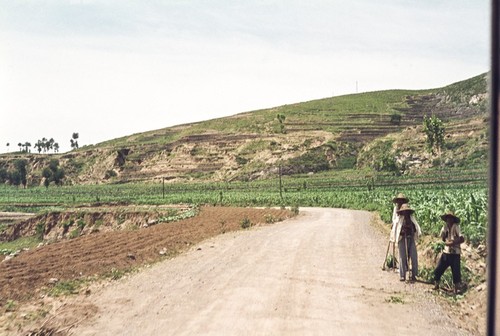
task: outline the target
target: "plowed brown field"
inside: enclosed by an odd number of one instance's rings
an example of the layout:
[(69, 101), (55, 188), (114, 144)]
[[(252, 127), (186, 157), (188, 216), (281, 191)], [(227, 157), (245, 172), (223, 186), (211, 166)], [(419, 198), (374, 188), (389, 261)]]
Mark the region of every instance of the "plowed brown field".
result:
[(247, 217), (253, 225), (266, 223), (266, 218), (285, 219), (293, 215), (289, 210), (216, 207), (202, 207), (199, 214), (193, 218), (171, 223), (163, 223), (151, 227), (130, 231), (105, 232), (92, 234), (43, 246), (23, 253), (13, 259), (0, 263), (0, 305), (3, 306), (8, 300), (23, 301), (31, 298), (44, 287), (53, 286), (48, 283), (53, 277), (61, 281), (86, 278), (90, 276), (107, 274), (112, 270), (126, 270), (147, 263), (157, 261), (163, 257), (160, 253), (163, 249), (164, 255), (173, 255), (204, 239), (226, 232), (241, 229), (240, 222)]

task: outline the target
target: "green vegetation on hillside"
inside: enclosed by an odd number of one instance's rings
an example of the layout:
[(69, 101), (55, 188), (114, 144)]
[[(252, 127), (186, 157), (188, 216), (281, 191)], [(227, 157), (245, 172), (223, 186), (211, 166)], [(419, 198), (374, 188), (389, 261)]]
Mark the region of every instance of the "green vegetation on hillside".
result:
[[(334, 175), (345, 169), (404, 175), (419, 175), (437, 167), (444, 169), (459, 167), (466, 169), (486, 168), (488, 148), (488, 118), (484, 109), (487, 102), (486, 74), (437, 89), (425, 90), (389, 90), (332, 97), (237, 114), (232, 116), (155, 130), (108, 141), (97, 145), (78, 147), (78, 133), (73, 134), (73, 151), (65, 154), (0, 154), (0, 178), (14, 185), (5, 175), (15, 171), (13, 161), (21, 159), (26, 161), (26, 184), (32, 186), (43, 184), (51, 158), (59, 159), (59, 168), (64, 172), (64, 184), (111, 183), (124, 183), (146, 181), (163, 178), (180, 182), (209, 181), (213, 182), (244, 181), (270, 178), (279, 163), (284, 175), (290, 175), (325, 172)], [(424, 120), (433, 116), (442, 121), (440, 151), (427, 153)]]

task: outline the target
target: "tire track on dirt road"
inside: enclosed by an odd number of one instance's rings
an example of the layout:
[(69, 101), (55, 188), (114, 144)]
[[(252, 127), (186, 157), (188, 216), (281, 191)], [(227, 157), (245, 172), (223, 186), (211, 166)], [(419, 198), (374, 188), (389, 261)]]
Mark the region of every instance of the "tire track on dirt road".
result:
[[(178, 257), (168, 260), (92, 294), (86, 300), (99, 308), (97, 315), (71, 331), (75, 335), (260, 335), (433, 335), (467, 335), (466, 331), (460, 330), (448, 314), (436, 301), (428, 286), (420, 283), (413, 284), (401, 283), (395, 273), (380, 271), (380, 264), (384, 256), (387, 238), (370, 224), (371, 213), (339, 209), (303, 208), (299, 217), (269, 226), (260, 227), (245, 231), (228, 233), (205, 241)], [(390, 302), (391, 297), (399, 297), (404, 303)]]

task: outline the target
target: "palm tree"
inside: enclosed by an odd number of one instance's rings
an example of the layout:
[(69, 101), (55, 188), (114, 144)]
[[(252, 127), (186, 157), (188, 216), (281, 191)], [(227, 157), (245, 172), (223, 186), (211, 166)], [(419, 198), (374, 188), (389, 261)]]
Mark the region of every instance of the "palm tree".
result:
[(79, 138), (79, 134), (77, 133), (73, 133), (72, 135), (72, 139), (70, 140), (71, 144), (71, 147), (75, 149), (78, 149), (78, 143), (77, 139)]
[(25, 142), (23, 146), (25, 147), (25, 152), (28, 153), (29, 151), (29, 147), (30, 147), (32, 146), (30, 142)]
[(55, 142), (53, 138), (50, 138), (48, 142), (48, 147), (49, 149), (53, 149), (54, 142)]
[(38, 153), (40, 153), (42, 149), (42, 144), (41, 140), (38, 140), (36, 144), (33, 146), (37, 149)]
[(46, 138), (44, 136), (41, 141), (41, 145), (44, 153), (48, 150), (48, 143)]

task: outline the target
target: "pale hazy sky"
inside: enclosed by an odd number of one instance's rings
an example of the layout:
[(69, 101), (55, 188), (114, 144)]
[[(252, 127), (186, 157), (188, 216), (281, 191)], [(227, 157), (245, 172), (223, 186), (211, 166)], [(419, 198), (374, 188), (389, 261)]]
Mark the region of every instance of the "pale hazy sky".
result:
[(118, 137), (194, 121), (200, 121), (247, 111), (356, 92), (356, 82), (359, 92), (389, 89), (422, 89), (438, 87), (475, 76), (489, 70), (489, 0), (300, 0), (212, 0), (167, 0), (163, 1), (89, 0), (0, 0), (0, 152), (7, 152), (6, 142), (10, 143), (10, 152), (17, 149), (17, 143), (52, 137), (61, 145), (61, 152), (70, 150), (71, 133), (78, 132), (80, 145), (93, 144)]

